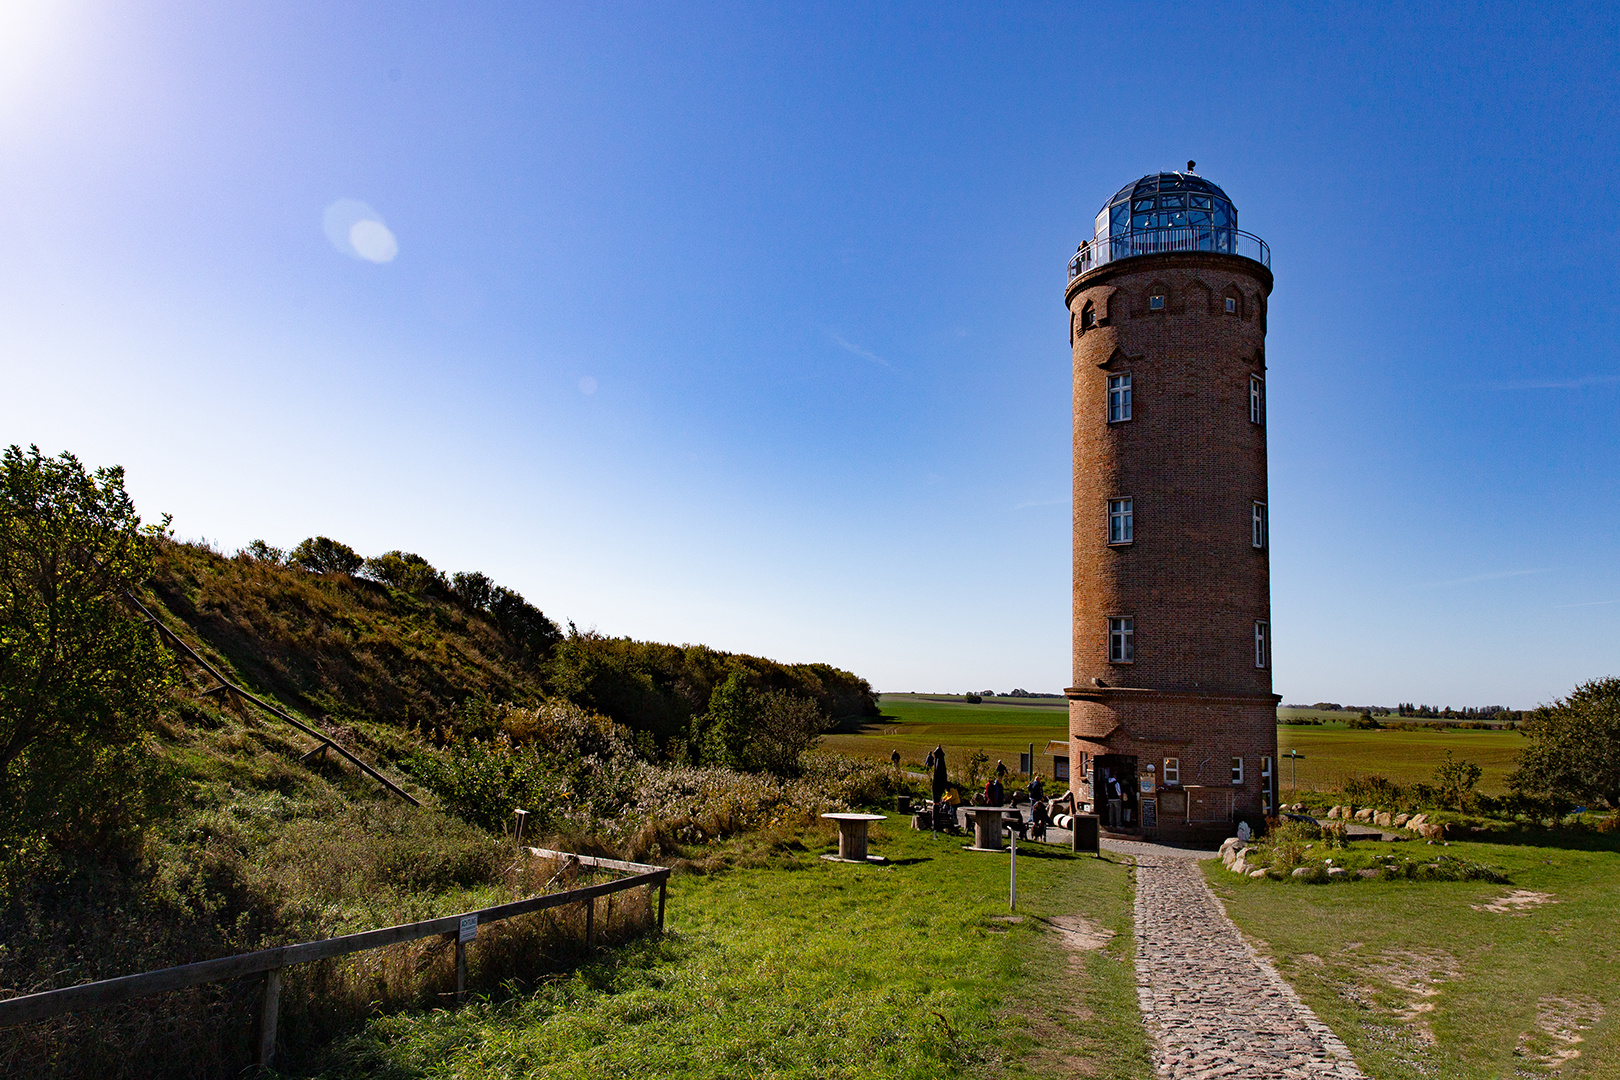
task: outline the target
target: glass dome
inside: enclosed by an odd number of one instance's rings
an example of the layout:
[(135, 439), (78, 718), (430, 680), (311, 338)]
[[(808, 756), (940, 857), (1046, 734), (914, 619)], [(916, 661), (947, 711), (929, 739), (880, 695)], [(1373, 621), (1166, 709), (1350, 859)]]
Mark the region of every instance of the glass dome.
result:
[(1243, 256), (1270, 266), (1269, 248), (1262, 239), (1237, 229), (1237, 210), (1222, 188), (1193, 172), (1190, 161), (1188, 172), (1161, 172), (1145, 176), (1118, 191), (1096, 216), (1094, 238), (1081, 243), (1069, 265), (1070, 280), (1108, 263), (1132, 257), (1180, 252), (1210, 252)]
[(1097, 215), (1095, 229), (1096, 238), (1123, 236), (1134, 231), (1170, 228), (1237, 228), (1236, 208), (1219, 186), (1193, 173), (1163, 172), (1145, 176), (1121, 189)]

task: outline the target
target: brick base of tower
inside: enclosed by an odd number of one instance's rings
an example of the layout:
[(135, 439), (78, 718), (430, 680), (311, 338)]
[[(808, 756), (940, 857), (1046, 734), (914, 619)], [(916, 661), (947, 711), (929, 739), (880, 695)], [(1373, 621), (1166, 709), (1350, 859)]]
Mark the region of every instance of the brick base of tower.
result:
[[(1239, 820), (1258, 826), (1276, 810), (1279, 779), (1276, 725), (1277, 695), (1244, 696), (1115, 688), (1072, 688), (1065, 692), (1069, 700), (1071, 783), (1079, 801), (1093, 801), (1107, 831), (1182, 840), (1215, 839), (1230, 835)], [(1109, 826), (1108, 791), (1102, 789), (1101, 770), (1107, 770), (1134, 789), (1122, 800), (1130, 818)], [(1233, 758), (1244, 762), (1241, 782), (1233, 777)], [(1174, 763), (1176, 774), (1166, 780), (1166, 760)]]

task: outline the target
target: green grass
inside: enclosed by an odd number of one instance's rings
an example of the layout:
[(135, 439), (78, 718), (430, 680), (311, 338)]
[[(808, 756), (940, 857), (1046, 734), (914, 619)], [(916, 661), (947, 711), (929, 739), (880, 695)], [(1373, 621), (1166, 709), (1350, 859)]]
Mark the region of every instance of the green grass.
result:
[(1518, 731), (1395, 729), (1361, 731), (1326, 725), (1306, 727), (1279, 726), (1278, 732), (1282, 786), (1294, 788), (1294, 765), (1286, 755), (1291, 748), (1302, 754), (1297, 766), (1298, 788), (1302, 790), (1338, 790), (1349, 776), (1381, 775), (1400, 783), (1433, 782), (1435, 767), (1445, 760), (1446, 752), (1481, 765), (1483, 772), (1478, 790), (1495, 795), (1506, 790), (1505, 780), (1526, 740)]
[[(1305, 1001), (1344, 1039), (1364, 1071), (1380, 1080), (1558, 1075), (1600, 1078), (1620, 1076), (1620, 920), (1616, 919), (1615, 882), (1620, 871), (1620, 839), (1613, 835), (1532, 833), (1519, 836), (1523, 844), (1452, 843), (1444, 852), (1504, 869), (1511, 883), (1364, 881), (1323, 885), (1247, 880), (1206, 862), (1206, 872), (1239, 927), (1261, 942)], [(1549, 902), (1525, 906), (1518, 914), (1479, 909), (1517, 889), (1544, 894)], [(1556, 1073), (1545, 1058), (1561, 1049), (1580, 1051)], [(1411, 843), (1385, 846), (1415, 855), (1439, 849)], [(1583, 1041), (1573, 1044), (1549, 1032), (1560, 1026)]]
[[(996, 699), (977, 705), (943, 696), (884, 694), (880, 697), (881, 717), (850, 721), (822, 739), (823, 747), (840, 753), (886, 761), (897, 748), (905, 764), (918, 769), (935, 745), (945, 745), (955, 766), (958, 753), (982, 748), (993, 760), (1006, 760), (1009, 769), (1017, 769), (1018, 757), (1034, 742), (1038, 769), (1051, 776), (1050, 759), (1044, 756), (1048, 739), (1068, 740), (1067, 703), (1050, 699)], [(1015, 701), (1032, 701), (1028, 704), (1011, 704)]]
[[(1064, 702), (1036, 698), (1028, 704), (1011, 704), (1015, 699), (994, 699), (977, 706), (941, 695), (885, 694), (881, 698), (882, 717), (848, 722), (821, 740), (824, 748), (841, 753), (884, 761), (898, 748), (905, 764), (918, 769), (934, 745), (945, 745), (954, 768), (964, 754), (978, 748), (1016, 769), (1018, 755), (1034, 742), (1038, 767), (1050, 777), (1051, 763), (1044, 753), (1048, 740), (1067, 740), (1067, 708)], [(1299, 750), (1298, 785), (1301, 790), (1338, 790), (1348, 776), (1382, 775), (1401, 783), (1432, 782), (1435, 767), (1445, 759), (1446, 750), (1483, 767), (1479, 791), (1494, 794), (1506, 791), (1505, 780), (1526, 740), (1514, 730), (1348, 730), (1343, 724), (1355, 714), (1287, 709), (1328, 721), (1321, 727), (1278, 726), (1279, 751)], [(1285, 757), (1280, 763), (1282, 786), (1292, 788), (1295, 765)]]
[[(677, 877), (671, 882), (667, 936), (608, 953), (534, 994), (474, 1003), (461, 1010), (378, 1018), (356, 1037), (334, 1048), (323, 1077), (447, 1078), (564, 1077), (854, 1077), (1051, 1076), (1146, 1077), (1146, 1039), (1137, 1016), (1132, 962), (1130, 870), (1119, 863), (1030, 846), (1019, 857), (1019, 917), (1007, 918), (1008, 857), (965, 852), (960, 838), (933, 839), (895, 819), (874, 828), (873, 849), (892, 860), (886, 867), (827, 863), (816, 856), (833, 848), (828, 834), (764, 845), (758, 836), (733, 843), (745, 868)], [(1077, 913), (1115, 934), (1105, 948), (1070, 955), (1047, 919)]]

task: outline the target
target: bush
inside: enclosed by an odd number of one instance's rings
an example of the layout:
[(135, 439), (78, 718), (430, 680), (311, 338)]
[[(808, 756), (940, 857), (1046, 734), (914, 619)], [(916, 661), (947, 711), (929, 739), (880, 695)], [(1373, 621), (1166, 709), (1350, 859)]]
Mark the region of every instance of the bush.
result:
[(320, 574), (353, 574), (365, 564), (363, 558), (347, 545), (323, 536), (318, 536), (301, 541), (287, 557), (287, 564)]
[(1465, 810), (1475, 787), (1482, 775), (1482, 768), (1474, 763), (1454, 758), (1448, 749), (1445, 761), (1435, 769), (1435, 783), (1440, 803), (1460, 812)]
[(421, 555), (395, 550), (364, 560), (364, 575), (389, 587), (416, 594), (444, 595), (450, 589), (442, 573), (433, 567)]
[(1385, 808), (1392, 808), (1402, 805), (1408, 796), (1402, 787), (1385, 777), (1374, 775), (1362, 778), (1352, 777), (1344, 782), (1343, 791), (1346, 799), (1357, 805)]

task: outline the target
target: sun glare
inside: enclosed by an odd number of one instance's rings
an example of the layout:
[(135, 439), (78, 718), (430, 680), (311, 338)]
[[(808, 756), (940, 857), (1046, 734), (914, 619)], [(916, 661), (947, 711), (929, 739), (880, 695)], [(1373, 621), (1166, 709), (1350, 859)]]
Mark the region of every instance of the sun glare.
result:
[(323, 230), (332, 246), (339, 251), (354, 258), (378, 264), (391, 262), (399, 252), (397, 239), (376, 211), (366, 203), (352, 199), (340, 199), (329, 205), (323, 213)]

